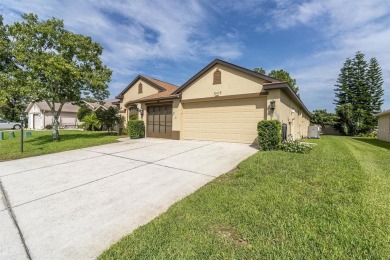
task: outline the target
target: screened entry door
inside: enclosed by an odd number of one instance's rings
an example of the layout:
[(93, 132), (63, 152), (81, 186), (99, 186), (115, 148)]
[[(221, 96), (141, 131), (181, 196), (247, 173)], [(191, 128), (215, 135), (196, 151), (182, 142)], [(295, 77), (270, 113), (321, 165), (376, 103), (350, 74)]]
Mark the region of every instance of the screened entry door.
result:
[(172, 105), (165, 105), (161, 106), (149, 106), (147, 109), (147, 137), (168, 138), (172, 138)]

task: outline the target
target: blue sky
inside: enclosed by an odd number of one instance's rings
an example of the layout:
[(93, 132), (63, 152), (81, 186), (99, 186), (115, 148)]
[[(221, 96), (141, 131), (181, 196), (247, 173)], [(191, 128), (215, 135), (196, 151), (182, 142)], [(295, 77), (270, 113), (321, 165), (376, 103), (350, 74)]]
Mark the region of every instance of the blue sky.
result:
[(286, 69), (297, 81), (302, 99), (310, 110), (325, 108), (333, 112), (334, 87), (339, 71), (347, 57), (352, 57), (358, 50), (366, 54), (366, 59), (376, 56), (381, 66), (384, 79), (385, 103), (382, 109), (390, 109), (390, 0), (329, 0), (325, 1), (309, 0), (249, 0), (231, 1), (225, 0), (159, 1), (119, 0), (115, 1), (101, 0), (24, 0), (2, 0), (0, 4), (0, 12), (7, 24), (21, 19), (19, 14), (34, 12), (42, 19), (54, 17), (64, 20), (66, 27), (74, 32), (90, 36), (104, 46), (103, 61), (114, 71), (110, 85), (111, 98), (116, 95), (139, 73), (180, 85), (217, 57), (247, 68), (262, 67), (268, 71), (275, 69)]

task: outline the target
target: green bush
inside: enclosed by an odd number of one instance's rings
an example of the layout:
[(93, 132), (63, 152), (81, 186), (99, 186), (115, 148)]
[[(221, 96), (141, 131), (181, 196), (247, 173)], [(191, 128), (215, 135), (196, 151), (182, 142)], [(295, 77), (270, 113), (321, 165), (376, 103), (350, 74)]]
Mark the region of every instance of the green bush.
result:
[(300, 142), (297, 140), (293, 141), (284, 141), (281, 145), (281, 149), (284, 151), (294, 153), (306, 153), (310, 151), (312, 149), (313, 145), (314, 144)]
[(144, 121), (140, 120), (129, 120), (127, 124), (127, 129), (130, 139), (136, 139), (143, 138), (145, 135), (145, 128)]
[(258, 123), (257, 131), (258, 129), (258, 139), (259, 149), (264, 151), (271, 150), (276, 150), (279, 148), (281, 141), (281, 124), (279, 121), (275, 120), (263, 120)]
[(129, 120), (138, 120), (138, 115), (137, 114), (131, 113), (129, 116)]
[(50, 130), (54, 127), (50, 124), (49, 124), (45, 126), (45, 129)]

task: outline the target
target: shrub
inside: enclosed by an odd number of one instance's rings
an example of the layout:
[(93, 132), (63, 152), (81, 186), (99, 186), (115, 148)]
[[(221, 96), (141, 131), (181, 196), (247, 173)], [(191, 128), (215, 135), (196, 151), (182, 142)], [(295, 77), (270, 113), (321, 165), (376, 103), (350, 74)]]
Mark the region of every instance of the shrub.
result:
[(281, 149), (284, 151), (294, 153), (305, 153), (309, 152), (312, 148), (314, 144), (300, 142), (297, 140), (293, 141), (284, 141), (281, 145)]
[(84, 105), (80, 107), (77, 113), (77, 117), (79, 121), (82, 121), (85, 116), (92, 114), (93, 111), (88, 107)]
[(49, 124), (45, 126), (45, 129), (50, 130), (54, 127), (50, 124)]
[(83, 124), (82, 124), (84, 129), (86, 130), (90, 130), (94, 131), (100, 129), (102, 125), (100, 121), (97, 117), (95, 113), (94, 113), (84, 116), (83, 120)]
[(138, 120), (138, 115), (137, 114), (131, 113), (129, 116), (129, 120)]
[(258, 129), (258, 139), (259, 149), (264, 151), (269, 150), (274, 150), (278, 149), (281, 142), (281, 124), (279, 121), (275, 120), (263, 120), (258, 123), (257, 131)]
[(127, 129), (130, 139), (136, 139), (143, 138), (145, 135), (145, 128), (144, 121), (140, 120), (129, 120), (127, 124)]

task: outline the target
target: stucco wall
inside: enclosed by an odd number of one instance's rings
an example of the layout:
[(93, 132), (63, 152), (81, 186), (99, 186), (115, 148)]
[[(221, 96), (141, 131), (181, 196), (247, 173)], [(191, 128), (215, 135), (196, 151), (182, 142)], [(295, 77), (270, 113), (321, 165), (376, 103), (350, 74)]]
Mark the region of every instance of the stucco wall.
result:
[[(257, 93), (261, 92), (263, 88), (263, 84), (265, 81), (260, 79), (244, 73), (222, 65), (217, 64), (194, 82), (183, 91), (182, 96), (182, 100), (194, 99), (201, 98), (206, 98), (218, 96), (222, 97), (223, 96), (236, 95), (252, 93)], [(218, 68), (221, 72), (221, 84), (217, 84), (213, 85), (213, 74)]]
[[(120, 110), (124, 112), (120, 113), (123, 118), (124, 118), (124, 125), (126, 126), (128, 120), (129, 112), (125, 106), (126, 103), (135, 100), (148, 96), (152, 95), (159, 92), (160, 91), (143, 80), (139, 79), (131, 86), (123, 96), (123, 98), (121, 101), (120, 106)], [(142, 93), (138, 93), (138, 87), (139, 83), (142, 83)], [(141, 106), (138, 107), (141, 108)]]
[(378, 120), (378, 139), (381, 140), (385, 141), (390, 142), (390, 114), (386, 115), (384, 115), (379, 117)]
[[(44, 116), (36, 104), (34, 104), (28, 112), (28, 128), (31, 129), (43, 129), (43, 118)], [(35, 125), (33, 122), (34, 118), (34, 114), (36, 114), (35, 119)]]
[(268, 115), (267, 119), (279, 120), (282, 124), (285, 123), (287, 124), (288, 134), (291, 134), (293, 139), (299, 139), (303, 137), (307, 137), (308, 126), (310, 125), (310, 120), (309, 115), (305, 113), (303, 109), (295, 102), (285, 93), (281, 90), (275, 89), (277, 90), (270, 90), (268, 96), (268, 100), (267, 104), (268, 108), (271, 100), (275, 100), (275, 109), (273, 112), (268, 109)]

